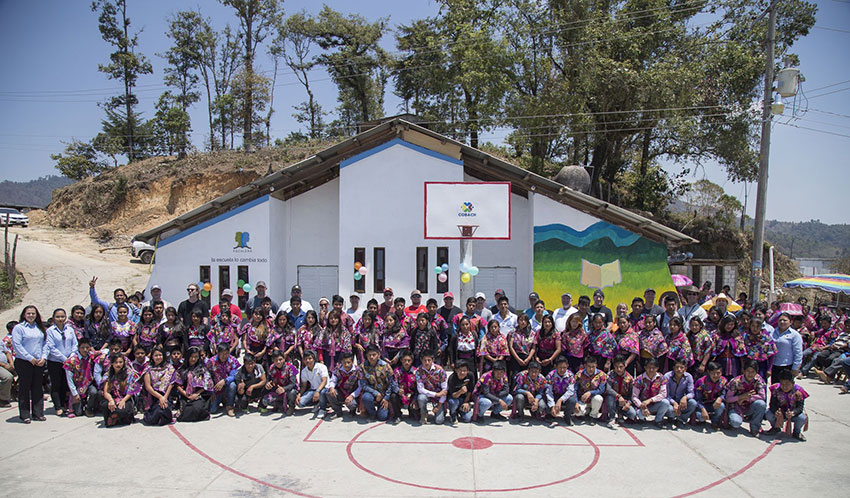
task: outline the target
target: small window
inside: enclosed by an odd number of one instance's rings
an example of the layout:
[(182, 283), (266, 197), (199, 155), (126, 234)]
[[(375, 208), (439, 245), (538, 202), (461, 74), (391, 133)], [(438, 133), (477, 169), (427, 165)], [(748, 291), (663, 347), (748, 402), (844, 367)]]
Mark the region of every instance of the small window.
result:
[[(211, 267), (207, 265), (208, 266), (200, 266), (199, 279), (202, 285), (210, 283)], [(202, 299), (209, 307), (210, 303), (210, 292), (205, 292), (202, 286), (200, 299)]]
[[(360, 266), (365, 266), (366, 262), (365, 256), (366, 252), (365, 248), (360, 248), (356, 247), (354, 250), (354, 260), (355, 272), (359, 269), (358, 262)], [(365, 288), (366, 280), (361, 274), (357, 273), (361, 278), (354, 278), (354, 291), (358, 293), (365, 293)]]
[(219, 284), (218, 297), (220, 297), (221, 293), (224, 289), (229, 289), (233, 291), (231, 287), (230, 272), (230, 266), (219, 266), (218, 273), (219, 271)]
[[(437, 247), (437, 257), (436, 264), (440, 266), (444, 264), (448, 264), (449, 260), (449, 247)], [(438, 277), (436, 287), (437, 292), (441, 294), (449, 291), (449, 283), (448, 278), (445, 282), (441, 282)]]
[[(237, 267), (237, 284), (240, 280), (246, 283), (250, 283), (249, 274), (249, 267), (241, 265)], [(238, 305), (243, 311), (246, 309), (248, 301), (248, 293), (240, 292), (238, 291), (242, 289), (237, 289), (236, 293), (238, 296)]]
[(416, 250), (416, 289), (423, 293), (423, 294), (428, 292), (428, 247), (418, 247)]
[(374, 281), (373, 284), (373, 291), (376, 293), (382, 293), (386, 287), (385, 264), (385, 248), (381, 247), (375, 247), (373, 253), (374, 256), (372, 272)]

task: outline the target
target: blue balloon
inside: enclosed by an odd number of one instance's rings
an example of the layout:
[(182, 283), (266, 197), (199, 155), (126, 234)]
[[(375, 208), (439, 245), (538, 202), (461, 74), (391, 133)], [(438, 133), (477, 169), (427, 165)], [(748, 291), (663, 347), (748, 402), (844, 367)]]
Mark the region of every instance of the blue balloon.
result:
[(449, 269), (449, 265), (446, 263), (445, 263), (441, 265), (441, 268), (443, 272), (447, 272)]
[(462, 273), (466, 273), (468, 272), (468, 268), (465, 263), (460, 263), (459, 267), (459, 271)]
[(470, 275), (475, 276), (477, 276), (479, 272), (479, 268), (476, 266), (472, 266), (469, 270)]

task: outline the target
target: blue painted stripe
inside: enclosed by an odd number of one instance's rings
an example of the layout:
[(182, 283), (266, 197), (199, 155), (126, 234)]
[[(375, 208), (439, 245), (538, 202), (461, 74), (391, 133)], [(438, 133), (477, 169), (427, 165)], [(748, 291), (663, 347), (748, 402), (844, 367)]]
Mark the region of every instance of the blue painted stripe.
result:
[(534, 242), (537, 243), (552, 239), (558, 239), (576, 247), (583, 247), (589, 243), (596, 240), (607, 237), (618, 247), (630, 246), (638, 240), (640, 236), (619, 227), (606, 222), (600, 221), (580, 232), (561, 224), (552, 224), (534, 227)]
[(410, 143), (399, 138), (394, 139), (344, 160), (340, 164), (340, 168), (343, 168), (396, 145), (400, 145), (429, 156), (463, 166), (463, 161), (426, 148), (421, 146)]
[(253, 200), (215, 217), (178, 233), (166, 239), (159, 241), (159, 248), (176, 241), (210, 226), (261, 204), (269, 199), (269, 195), (267, 194), (257, 199)]

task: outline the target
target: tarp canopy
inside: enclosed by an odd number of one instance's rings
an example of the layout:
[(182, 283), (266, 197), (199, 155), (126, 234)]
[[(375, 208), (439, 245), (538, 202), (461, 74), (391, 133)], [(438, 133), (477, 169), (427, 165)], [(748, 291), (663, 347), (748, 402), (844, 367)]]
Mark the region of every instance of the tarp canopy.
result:
[(782, 287), (789, 288), (810, 288), (819, 289), (827, 292), (836, 293), (842, 293), (850, 295), (850, 275), (842, 274), (824, 274), (808, 277), (799, 278), (785, 283)]

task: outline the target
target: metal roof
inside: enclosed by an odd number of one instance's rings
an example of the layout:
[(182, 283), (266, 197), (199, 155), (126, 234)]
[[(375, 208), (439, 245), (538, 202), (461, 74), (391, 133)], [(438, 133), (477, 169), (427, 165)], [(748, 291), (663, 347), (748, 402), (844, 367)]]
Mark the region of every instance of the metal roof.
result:
[(415, 132), (437, 140), (442, 144), (451, 144), (460, 149), (465, 169), (473, 176), (485, 174), (502, 181), (510, 181), (514, 186), (546, 196), (581, 211), (672, 247), (699, 242), (693, 238), (669, 227), (607, 202), (571, 189), (551, 180), (509, 163), (482, 151), (400, 118), (393, 118), (302, 160), (240, 187), (150, 230), (138, 234), (133, 238), (152, 244), (226, 212), (234, 207), (268, 194), (287, 198), (297, 194), (309, 187), (310, 181), (327, 181), (337, 175), (339, 162), (355, 154), (372, 148), (407, 132)]

